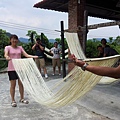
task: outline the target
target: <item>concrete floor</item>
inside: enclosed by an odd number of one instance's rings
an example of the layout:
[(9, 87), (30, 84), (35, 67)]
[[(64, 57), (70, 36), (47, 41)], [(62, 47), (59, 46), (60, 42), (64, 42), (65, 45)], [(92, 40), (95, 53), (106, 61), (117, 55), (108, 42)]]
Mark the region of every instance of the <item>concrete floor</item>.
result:
[[(25, 92), (25, 97), (27, 100), (28, 98), (30, 103), (28, 105), (17, 102), (19, 101), (19, 95), (18, 86), (16, 86), (16, 97), (17, 107), (15, 108), (11, 107), (11, 101), (9, 93), (9, 82), (8, 78), (7, 73), (1, 73), (0, 76), (0, 120), (120, 120), (120, 83), (119, 81), (113, 84), (107, 85), (96, 85), (93, 90), (92, 90), (86, 94), (83, 98), (78, 100), (74, 103), (72, 105), (66, 106), (62, 108), (58, 109), (51, 109), (41, 105), (36, 102)], [(48, 79), (45, 79), (45, 81), (54, 82), (54, 80), (61, 79), (62, 79), (62, 76), (57, 76), (59, 75), (54, 76), (50, 75), (52, 74), (51, 68), (47, 68), (49, 77)]]

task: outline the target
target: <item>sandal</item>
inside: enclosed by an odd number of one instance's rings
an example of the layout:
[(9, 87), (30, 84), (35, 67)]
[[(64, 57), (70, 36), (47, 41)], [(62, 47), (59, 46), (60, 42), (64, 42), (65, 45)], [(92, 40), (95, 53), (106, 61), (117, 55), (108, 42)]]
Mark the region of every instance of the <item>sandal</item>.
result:
[(13, 107), (17, 107), (17, 105), (15, 101), (12, 101), (11, 106)]
[(27, 104), (30, 102), (28, 101), (23, 99), (22, 98), (19, 102)]

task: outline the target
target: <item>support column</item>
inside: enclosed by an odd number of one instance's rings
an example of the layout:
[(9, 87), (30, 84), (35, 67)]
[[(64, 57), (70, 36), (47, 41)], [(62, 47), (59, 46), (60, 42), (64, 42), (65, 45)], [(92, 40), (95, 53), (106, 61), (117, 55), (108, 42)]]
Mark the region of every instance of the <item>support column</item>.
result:
[[(69, 14), (68, 23), (69, 24), (68, 27), (69, 25), (68, 30), (70, 32), (77, 32), (78, 34), (78, 38), (79, 36), (80, 43), (83, 48), (84, 52), (85, 50), (85, 40), (83, 40), (83, 33), (84, 33), (81, 28), (82, 27), (84, 27), (84, 22), (85, 16), (84, 18), (85, 14), (84, 16), (85, 6), (86, 0), (69, 0), (68, 5), (68, 16)], [(72, 71), (70, 70), (73, 69), (74, 65), (73, 63), (69, 63), (68, 66), (68, 71)], [(69, 52), (69, 59), (70, 57), (70, 50)], [(79, 26), (79, 30), (78, 28)]]
[[(62, 52), (62, 60), (66, 59), (65, 58), (65, 50), (64, 37), (64, 23), (65, 22), (61, 21), (61, 38)], [(63, 79), (66, 75), (66, 61), (62, 61), (62, 67), (63, 75)]]

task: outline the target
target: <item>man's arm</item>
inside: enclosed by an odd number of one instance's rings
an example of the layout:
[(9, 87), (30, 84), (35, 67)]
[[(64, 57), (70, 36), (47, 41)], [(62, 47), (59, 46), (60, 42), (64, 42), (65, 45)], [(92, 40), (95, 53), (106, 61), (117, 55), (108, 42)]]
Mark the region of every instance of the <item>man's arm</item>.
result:
[(40, 49), (43, 51), (44, 51), (45, 47), (39, 44)]
[(35, 50), (36, 45), (35, 43), (32, 47), (32, 50)]
[[(87, 65), (85, 69), (86, 70), (95, 74), (102, 76), (106, 76), (116, 78), (120, 78), (120, 64), (119, 66), (115, 68), (107, 67), (103, 67), (97, 66)], [(75, 63), (75, 65), (80, 66), (78, 67), (83, 67), (85, 64), (85, 62), (77, 59), (74, 55), (72, 57)]]
[(102, 76), (106, 76), (116, 78), (120, 78), (120, 65), (116, 68), (107, 67), (103, 67), (95, 66), (88, 65), (86, 68), (86, 70), (95, 74)]
[(52, 56), (53, 54), (53, 49), (51, 48), (49, 52)]

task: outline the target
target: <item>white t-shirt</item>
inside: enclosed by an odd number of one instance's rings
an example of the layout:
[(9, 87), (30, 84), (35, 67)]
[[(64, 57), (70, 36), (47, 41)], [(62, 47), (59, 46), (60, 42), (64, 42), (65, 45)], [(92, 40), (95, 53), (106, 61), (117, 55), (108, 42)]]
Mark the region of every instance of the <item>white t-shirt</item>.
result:
[(54, 47), (49, 50), (53, 53), (53, 59), (55, 59), (60, 58), (61, 50), (60, 48), (56, 48)]

